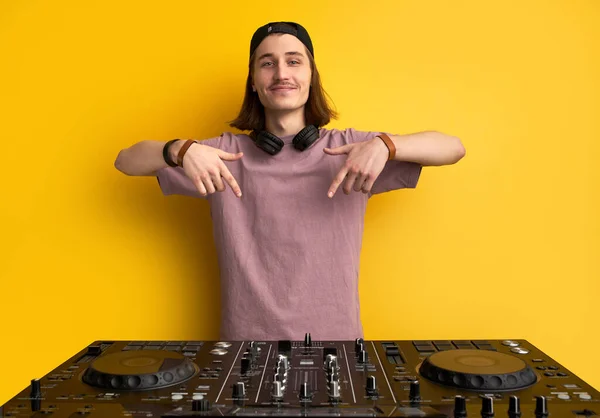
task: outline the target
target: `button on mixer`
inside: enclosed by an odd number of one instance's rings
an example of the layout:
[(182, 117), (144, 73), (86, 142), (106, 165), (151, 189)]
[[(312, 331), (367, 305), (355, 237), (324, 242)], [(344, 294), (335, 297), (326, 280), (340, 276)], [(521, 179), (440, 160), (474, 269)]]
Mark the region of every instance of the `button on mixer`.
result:
[(586, 417), (597, 416), (598, 414), (592, 410), (590, 410), (586, 408), (587, 409), (579, 410), (574, 410), (573, 413), (576, 414), (577, 417)]
[(430, 346), (415, 346), (416, 350), (421, 353), (424, 352), (434, 352), (436, 351), (434, 347), (432, 345)]
[[(215, 347), (220, 348), (227, 348), (231, 347), (232, 344), (229, 342), (219, 341), (214, 344)], [(190, 344), (188, 343), (188, 345), (192, 345)]]
[(435, 352), (436, 350), (431, 341), (414, 341), (413, 344), (418, 352)]

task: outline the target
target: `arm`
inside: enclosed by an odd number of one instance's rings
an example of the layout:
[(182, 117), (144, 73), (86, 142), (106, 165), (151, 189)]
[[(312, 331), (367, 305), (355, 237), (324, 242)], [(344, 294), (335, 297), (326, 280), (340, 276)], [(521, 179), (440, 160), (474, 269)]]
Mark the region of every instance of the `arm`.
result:
[[(125, 174), (133, 176), (155, 176), (157, 171), (168, 166), (163, 158), (162, 151), (166, 141), (160, 141), (144, 140), (120, 151), (114, 163), (115, 168)], [(170, 156), (173, 162), (177, 160), (177, 155), (182, 146), (185, 141), (179, 140), (172, 144), (169, 149)]]
[[(241, 190), (235, 179), (223, 161), (234, 161), (239, 159), (243, 156), (243, 152), (233, 154), (212, 146), (196, 143), (191, 146), (185, 155), (182, 168), (189, 184), (193, 184), (201, 196), (224, 191), (225, 187), (223, 180), (229, 184), (236, 196), (241, 197)], [(114, 164), (117, 169), (125, 174), (132, 176), (158, 176), (157, 171), (170, 166), (163, 159), (163, 147), (167, 142), (144, 140), (120, 151)], [(186, 141), (177, 139), (169, 148), (170, 159), (175, 162), (179, 153)]]
[[(396, 148), (395, 161), (404, 161), (415, 162), (425, 166), (438, 166), (454, 164), (464, 157), (466, 153), (465, 149), (459, 138), (435, 131), (425, 131), (416, 133), (401, 135), (389, 135)], [(382, 140), (378, 138), (373, 138), (384, 146), (386, 154), (388, 152)]]
[[(369, 193), (375, 181), (382, 171), (389, 157), (389, 151), (383, 139), (376, 136), (369, 140), (351, 143), (333, 149), (324, 148), (325, 153), (332, 155), (348, 154), (346, 161), (334, 179), (328, 191), (328, 196), (332, 198), (341, 183), (345, 181), (344, 193), (348, 194), (353, 190)], [(464, 157), (466, 152), (460, 140), (456, 137), (433, 131), (426, 131), (417, 133), (401, 135), (388, 135), (396, 148), (394, 160), (415, 163), (425, 166), (437, 166), (454, 164)]]

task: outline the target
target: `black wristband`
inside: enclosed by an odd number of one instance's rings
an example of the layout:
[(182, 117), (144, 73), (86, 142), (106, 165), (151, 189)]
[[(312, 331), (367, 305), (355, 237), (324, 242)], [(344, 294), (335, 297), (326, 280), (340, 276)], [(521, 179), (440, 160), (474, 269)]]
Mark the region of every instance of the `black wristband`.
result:
[(173, 167), (177, 167), (176, 163), (172, 161), (169, 155), (169, 149), (171, 145), (175, 142), (179, 140), (180, 139), (174, 139), (169, 141), (164, 145), (163, 150), (163, 158), (166, 163), (170, 166)]

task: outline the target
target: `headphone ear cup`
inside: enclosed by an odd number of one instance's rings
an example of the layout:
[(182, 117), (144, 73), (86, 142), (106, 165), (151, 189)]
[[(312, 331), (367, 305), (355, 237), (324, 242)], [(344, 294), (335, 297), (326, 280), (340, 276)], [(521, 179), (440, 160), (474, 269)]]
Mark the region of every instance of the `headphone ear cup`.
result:
[(320, 138), (319, 129), (314, 125), (308, 125), (300, 131), (293, 139), (293, 144), (296, 149), (303, 151), (308, 148)]
[(258, 147), (270, 154), (274, 155), (280, 152), (284, 145), (283, 141), (276, 136), (266, 131), (262, 131), (257, 134), (255, 142)]

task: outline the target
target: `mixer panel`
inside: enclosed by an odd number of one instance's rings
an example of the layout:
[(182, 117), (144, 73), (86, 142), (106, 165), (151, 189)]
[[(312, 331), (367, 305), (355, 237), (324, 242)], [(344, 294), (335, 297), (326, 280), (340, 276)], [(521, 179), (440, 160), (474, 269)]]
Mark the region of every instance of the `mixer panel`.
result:
[(481, 340), (381, 341), (357, 339), (352, 341), (313, 341), (310, 334), (305, 334), (303, 341), (95, 341), (42, 378), (32, 380), (30, 385), (0, 408), (1, 417), (111, 417), (273, 416), (434, 417), (442, 418), (467, 417), (562, 417), (593, 416), (600, 412), (600, 393), (526, 340)]

